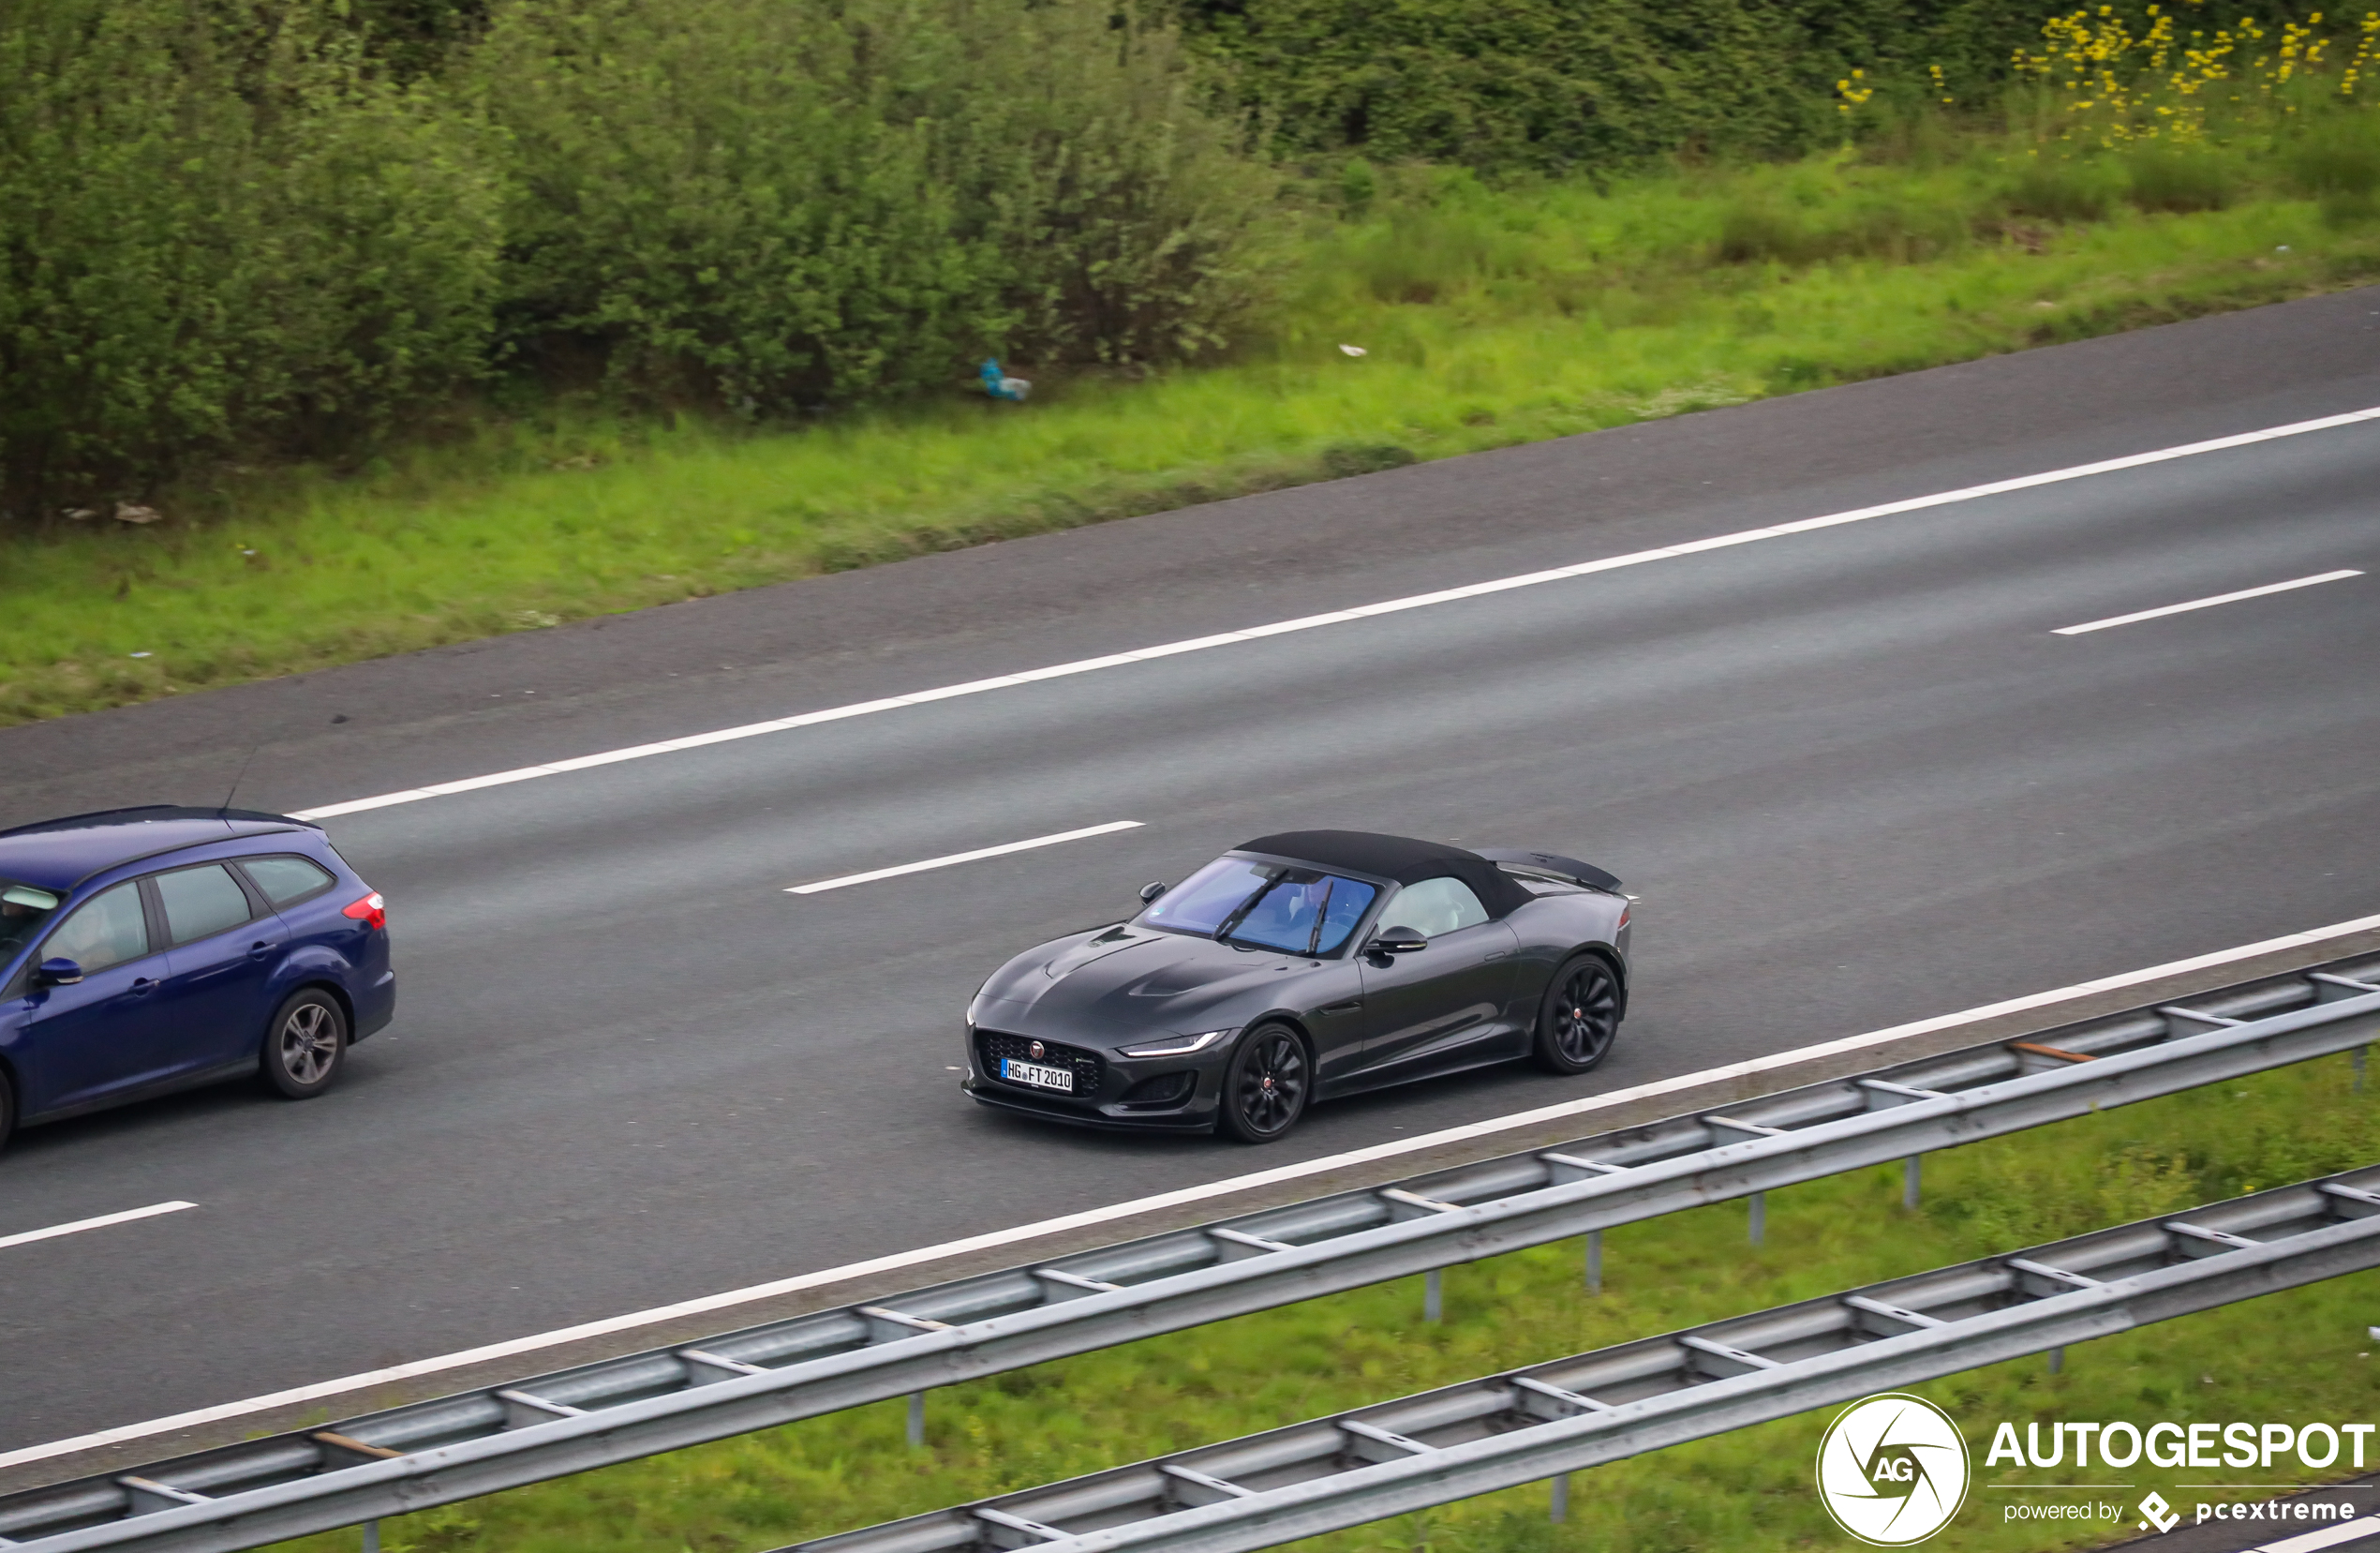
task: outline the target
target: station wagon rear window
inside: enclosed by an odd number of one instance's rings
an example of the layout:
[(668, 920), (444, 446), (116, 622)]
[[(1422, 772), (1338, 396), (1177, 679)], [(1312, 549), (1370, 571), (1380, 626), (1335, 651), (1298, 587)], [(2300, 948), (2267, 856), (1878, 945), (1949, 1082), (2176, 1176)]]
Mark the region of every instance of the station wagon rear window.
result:
[(285, 855), (241, 859), (242, 867), (275, 907), (288, 906), (326, 888), (335, 880), (333, 874), (307, 858)]

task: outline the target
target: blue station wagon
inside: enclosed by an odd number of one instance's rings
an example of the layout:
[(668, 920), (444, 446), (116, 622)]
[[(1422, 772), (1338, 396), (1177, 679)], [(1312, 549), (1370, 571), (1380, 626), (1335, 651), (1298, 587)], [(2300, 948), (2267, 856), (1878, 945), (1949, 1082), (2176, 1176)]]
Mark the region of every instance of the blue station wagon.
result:
[(191, 1086), (253, 1075), (272, 1092), (295, 1100), (320, 1095), (336, 1080), (348, 1045), (383, 1027), (394, 1014), (394, 989), (384, 902), (336, 853), (320, 828), (284, 816), (245, 811), (149, 806), (75, 816), (0, 831), (0, 1143), (16, 1125), (52, 1120)]

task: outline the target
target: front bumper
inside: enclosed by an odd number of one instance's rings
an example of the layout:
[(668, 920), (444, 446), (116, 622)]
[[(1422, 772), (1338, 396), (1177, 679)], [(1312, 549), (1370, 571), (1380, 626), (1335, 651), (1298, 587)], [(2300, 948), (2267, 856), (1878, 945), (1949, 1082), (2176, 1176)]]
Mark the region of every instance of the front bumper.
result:
[[(1042, 1056), (1030, 1055), (1034, 1038), (1013, 1032), (971, 1028), (966, 1044), (967, 1068), (961, 1090), (985, 1106), (1073, 1125), (1127, 1130), (1209, 1131), (1217, 1124), (1223, 1072), (1231, 1052), (1228, 1041), (1213, 1052), (1189, 1057), (1129, 1058), (1111, 1051), (1058, 1041), (1040, 1042)], [(1006, 1055), (1072, 1070), (1078, 1086), (1074, 1094), (1061, 1094), (1001, 1078), (999, 1063)]]

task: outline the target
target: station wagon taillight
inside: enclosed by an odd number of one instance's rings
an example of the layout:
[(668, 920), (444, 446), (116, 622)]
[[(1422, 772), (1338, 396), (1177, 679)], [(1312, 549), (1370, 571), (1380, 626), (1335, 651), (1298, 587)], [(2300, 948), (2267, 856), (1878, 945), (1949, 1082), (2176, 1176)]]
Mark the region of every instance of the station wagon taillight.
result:
[(373, 930), (384, 929), (386, 922), (386, 910), (383, 897), (378, 892), (374, 892), (342, 909), (342, 916), (359, 921)]

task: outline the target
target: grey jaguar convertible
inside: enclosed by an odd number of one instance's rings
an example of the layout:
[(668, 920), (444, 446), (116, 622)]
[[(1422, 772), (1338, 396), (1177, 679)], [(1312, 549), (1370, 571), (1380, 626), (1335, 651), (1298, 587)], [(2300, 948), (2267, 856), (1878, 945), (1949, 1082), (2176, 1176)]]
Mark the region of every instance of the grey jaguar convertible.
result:
[(1554, 1074), (1581, 1074), (1605, 1059), (1628, 1006), (1629, 899), (1611, 874), (1556, 854), (1450, 845), (1364, 832), (1317, 830), (1264, 836), (1223, 855), (1178, 885), (1146, 887), (1141, 913), (1128, 921), (1056, 940), (1015, 957), (987, 981), (969, 1008), (966, 1092), (984, 1105), (1088, 1126), (1223, 1132), (1249, 1143), (1280, 1139), (1315, 1100), (1526, 1057)]

